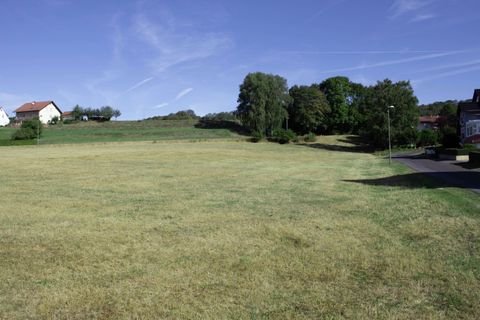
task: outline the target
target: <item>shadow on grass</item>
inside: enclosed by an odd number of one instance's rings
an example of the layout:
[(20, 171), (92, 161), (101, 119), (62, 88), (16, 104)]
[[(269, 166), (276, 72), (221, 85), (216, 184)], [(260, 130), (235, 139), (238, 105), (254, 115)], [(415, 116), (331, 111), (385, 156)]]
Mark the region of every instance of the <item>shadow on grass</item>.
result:
[(375, 148), (366, 143), (361, 137), (355, 136), (347, 136), (343, 139), (336, 140), (341, 143), (345, 143), (350, 145), (342, 145), (332, 144), (318, 143), (302, 144), (298, 144), (303, 146), (317, 149), (321, 149), (331, 151), (347, 152), (362, 153), (371, 153), (375, 152)]
[(249, 131), (239, 123), (234, 121), (222, 120), (209, 120), (201, 119), (195, 124), (195, 128), (206, 129), (225, 129), (237, 134), (245, 136), (249, 135)]
[(418, 173), (413, 173), (381, 178), (373, 179), (347, 180), (342, 181), (377, 186), (393, 186), (407, 188), (427, 188), (431, 189), (449, 187), (453, 187), (469, 189), (480, 189), (480, 172), (473, 171), (471, 172), (462, 171), (458, 172), (440, 172)]

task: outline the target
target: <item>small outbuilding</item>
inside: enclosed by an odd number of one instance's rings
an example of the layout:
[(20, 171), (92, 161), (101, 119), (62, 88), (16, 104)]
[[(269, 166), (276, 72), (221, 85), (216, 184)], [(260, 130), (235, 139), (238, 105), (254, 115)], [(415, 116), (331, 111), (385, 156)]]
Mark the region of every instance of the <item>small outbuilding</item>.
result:
[(61, 118), (62, 112), (59, 108), (54, 101), (35, 101), (27, 103), (15, 110), (16, 116), (16, 121), (21, 122), (27, 120), (38, 118), (43, 124), (47, 124), (55, 117)]
[(446, 117), (437, 115), (435, 116), (420, 116), (419, 119), (419, 123), (417, 127), (418, 130), (420, 131), (428, 129), (436, 130), (440, 127), (445, 124), (446, 120)]
[(75, 120), (73, 113), (73, 111), (66, 111), (62, 113), (62, 120)]

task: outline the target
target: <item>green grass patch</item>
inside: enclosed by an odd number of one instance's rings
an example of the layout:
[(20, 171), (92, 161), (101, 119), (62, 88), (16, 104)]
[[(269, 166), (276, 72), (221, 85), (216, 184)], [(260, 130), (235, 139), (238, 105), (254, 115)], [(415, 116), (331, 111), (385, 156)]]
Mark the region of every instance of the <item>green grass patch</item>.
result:
[[(196, 128), (197, 120), (149, 120), (147, 121), (125, 121), (95, 122), (93, 121), (68, 124), (60, 124), (44, 128), (42, 136), (40, 140), (40, 144), (59, 144), (82, 143), (114, 142), (129, 141), (150, 141), (173, 140), (194, 140), (227, 139), (236, 139), (241, 138), (237, 134), (227, 129), (215, 128)], [(0, 146), (19, 145), (24, 143), (10, 142), (10, 137), (16, 129), (12, 128), (0, 128)]]
[[(480, 286), (478, 263), (480, 252), (480, 204), (478, 195), (460, 189), (437, 186), (432, 180), (412, 181), (407, 168), (372, 154), (348, 151), (348, 144), (342, 142), (340, 152), (322, 148), (336, 143), (338, 137), (320, 137), (313, 145), (282, 145), (262, 142), (258, 143), (215, 141), (192, 143), (187, 140), (158, 143), (142, 142), (71, 145), (42, 145), (38, 147), (6, 147), (2, 149), (0, 230), (0, 319), (28, 318), (179, 319), (260, 318), (277, 319), (400, 318), (438, 319), (449, 318), (479, 319), (480, 315)], [(409, 180), (389, 185), (372, 185), (361, 181), (390, 177)]]

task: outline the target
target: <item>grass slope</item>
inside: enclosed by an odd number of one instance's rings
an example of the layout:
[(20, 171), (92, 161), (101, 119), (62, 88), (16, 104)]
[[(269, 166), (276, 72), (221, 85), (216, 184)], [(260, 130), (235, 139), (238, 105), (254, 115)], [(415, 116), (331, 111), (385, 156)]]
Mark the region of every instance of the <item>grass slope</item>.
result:
[[(92, 121), (63, 125), (62, 124), (46, 127), (40, 140), (40, 144), (59, 144), (82, 143), (109, 142), (130, 141), (177, 140), (184, 140), (227, 139), (239, 138), (239, 136), (226, 129), (207, 129), (195, 128), (196, 120), (151, 120), (147, 121), (114, 121), (101, 123)], [(36, 141), (30, 141), (14, 142), (10, 141), (10, 137), (16, 129), (12, 128), (0, 128), (0, 146), (4, 145), (21, 144), (36, 144)]]
[[(0, 318), (118, 319), (127, 318), (215, 319), (224, 318), (246, 319), (417, 318), (455, 318), (478, 319), (480, 315), (480, 203), (477, 195), (460, 189), (438, 187), (428, 180), (404, 181), (399, 186), (363, 184), (360, 180), (395, 176), (409, 172), (397, 163), (389, 167), (385, 160), (369, 154), (347, 152), (348, 145), (336, 152), (304, 146), (212, 141), (206, 142), (122, 143), (9, 147), (2, 149), (0, 230)], [(335, 142), (320, 140), (325, 146)]]

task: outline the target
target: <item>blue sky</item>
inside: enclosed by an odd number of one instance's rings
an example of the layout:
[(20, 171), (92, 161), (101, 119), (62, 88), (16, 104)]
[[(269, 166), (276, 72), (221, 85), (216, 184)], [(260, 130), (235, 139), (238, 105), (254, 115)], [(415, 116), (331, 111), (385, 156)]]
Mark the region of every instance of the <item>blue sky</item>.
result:
[(421, 103), (427, 103), (439, 100), (471, 98), (474, 88), (480, 88), (480, 0), (299, 0), (295, 1), (269, 0), (218, 1), (214, 0), (139, 1), (113, 0), (1, 0), (0, 25), (0, 105), (10, 112), (27, 101), (54, 100), (65, 112), (77, 104), (86, 107), (112, 106), (121, 110), (123, 119), (138, 119), (192, 108), (198, 114), (235, 110), (239, 86), (246, 74), (257, 71), (277, 74), (286, 78), (289, 85), (318, 83), (331, 76), (342, 75), (367, 85), (386, 78), (394, 80), (410, 80)]

